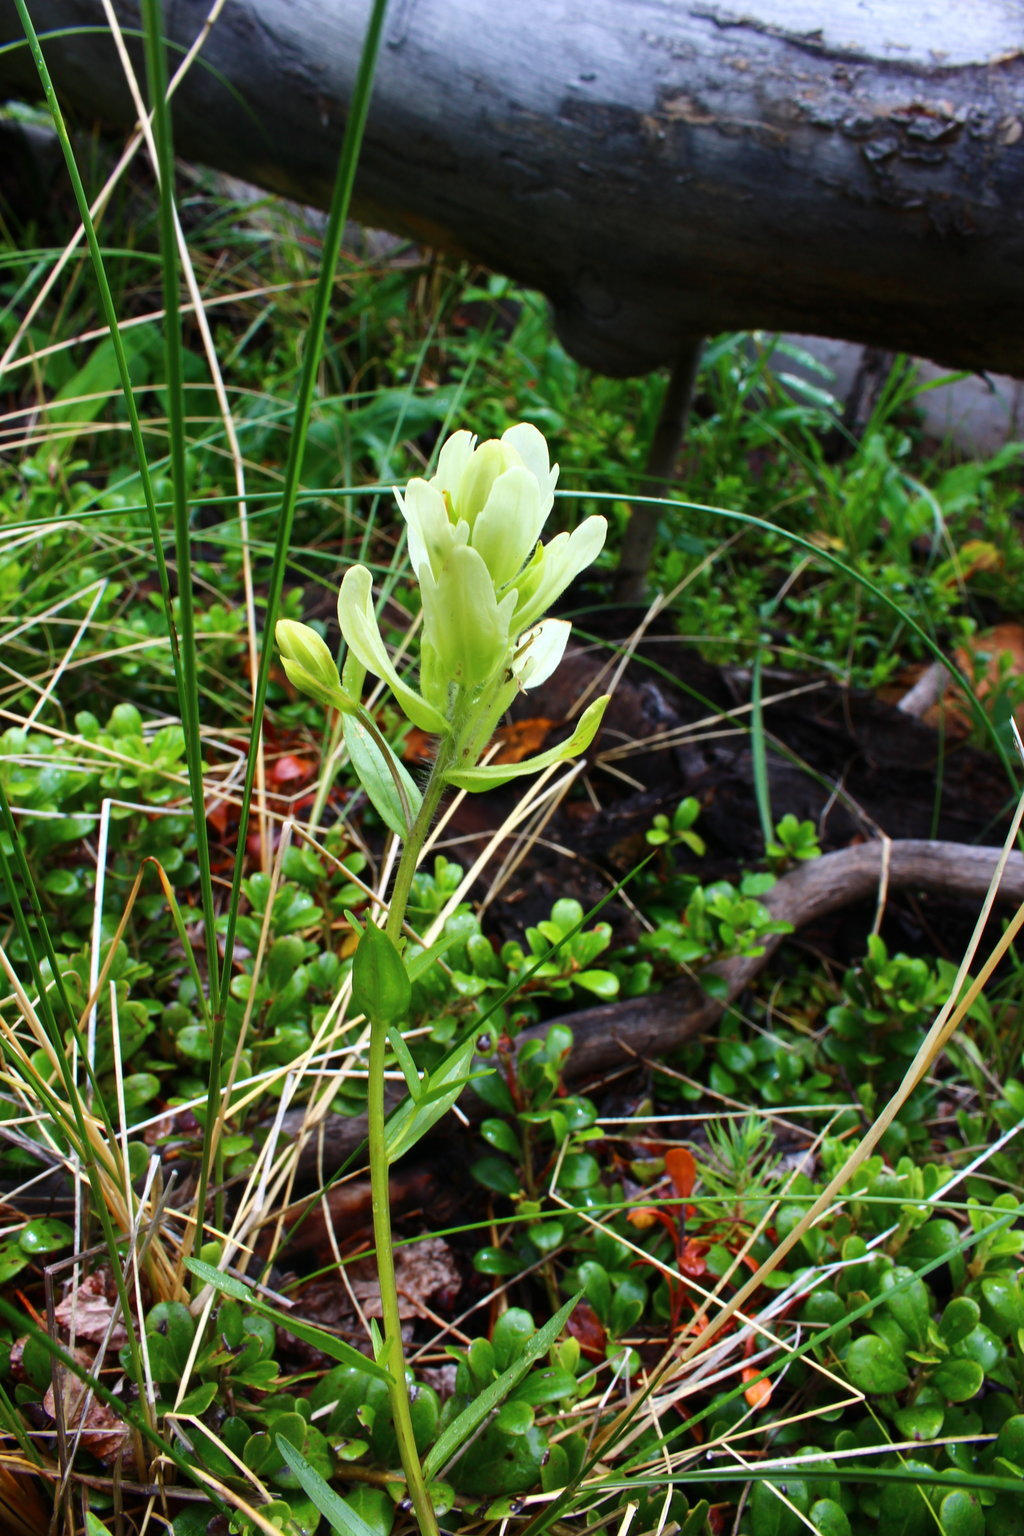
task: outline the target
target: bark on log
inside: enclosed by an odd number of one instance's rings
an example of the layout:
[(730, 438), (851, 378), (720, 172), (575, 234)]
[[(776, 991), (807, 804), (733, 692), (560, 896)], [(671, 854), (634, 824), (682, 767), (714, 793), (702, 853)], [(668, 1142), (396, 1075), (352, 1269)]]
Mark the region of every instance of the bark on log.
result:
[[(357, 190), (362, 217), (473, 258), (547, 292), (569, 351), (606, 373), (638, 373), (674, 359), (690, 339), (721, 329), (761, 327), (844, 337), (920, 354), (959, 366), (1024, 374), (1024, 51), (1017, 0), (978, 0), (964, 7), (927, 0), (750, 0), (736, 10), (718, 0), (392, 0)], [(370, 0), (231, 0), (216, 21), (202, 55), (177, 94), (178, 152), (308, 202), (322, 203), (328, 191)], [(77, 116), (126, 125), (133, 119), (110, 41), (100, 30), (49, 37), (44, 47), (58, 87)], [(45, 31), (103, 27), (100, 0), (34, 0), (35, 21)], [(167, 30), (175, 45), (188, 45), (202, 26), (209, 0), (167, 0)], [(0, 92), (38, 94), (25, 48), (0, 54)], [(0, 0), (0, 45), (20, 36), (12, 0)], [(126, 27), (139, 25), (132, 0), (115, 0)]]

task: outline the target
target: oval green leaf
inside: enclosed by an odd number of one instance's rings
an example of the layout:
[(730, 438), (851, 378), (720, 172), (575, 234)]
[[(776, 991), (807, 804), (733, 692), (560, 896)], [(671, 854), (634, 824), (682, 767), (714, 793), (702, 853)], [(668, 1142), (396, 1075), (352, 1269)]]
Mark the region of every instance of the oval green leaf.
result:
[(843, 1361), (851, 1383), (860, 1390), (874, 1394), (887, 1394), (902, 1391), (909, 1383), (910, 1377), (903, 1360), (888, 1341), (875, 1334), (869, 1334), (856, 1340), (850, 1346)]

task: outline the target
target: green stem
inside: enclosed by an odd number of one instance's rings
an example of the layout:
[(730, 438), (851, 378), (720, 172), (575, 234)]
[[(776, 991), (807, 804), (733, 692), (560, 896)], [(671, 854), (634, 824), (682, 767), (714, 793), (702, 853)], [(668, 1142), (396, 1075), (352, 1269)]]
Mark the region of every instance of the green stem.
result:
[(413, 878), (417, 868), (421, 851), (446, 783), (446, 774), (451, 765), (451, 754), (442, 748), (434, 764), (424, 792), (423, 799), (404, 845), (395, 878), (385, 928), (386, 934), (397, 946), (400, 942)]
[(408, 1489), (422, 1536), (437, 1536), (438, 1529), (415, 1443), (400, 1321), (391, 1231), (388, 1167), (385, 1136), (384, 1075), (386, 1044), (386, 1026), (374, 1021), (371, 1025), (368, 1097), (368, 1128), (373, 1220), (377, 1271), (381, 1296), (384, 1351), (379, 1361), (391, 1374), (389, 1394), (392, 1417)]
[[(400, 1321), (391, 1226), (384, 1084), (387, 1039), (385, 1022), (371, 1018), (368, 1078), (368, 1140), (376, 1264), (381, 1295), (384, 1353), (381, 1362), (393, 1377), (389, 1391), (392, 1417), (409, 1494), (422, 1536), (438, 1536), (438, 1528), (415, 1442)], [(445, 786), (454, 753), (451, 736), (442, 741), (417, 814), (403, 847), (391, 896), (385, 932), (396, 945), (400, 942), (412, 883), (424, 843)]]

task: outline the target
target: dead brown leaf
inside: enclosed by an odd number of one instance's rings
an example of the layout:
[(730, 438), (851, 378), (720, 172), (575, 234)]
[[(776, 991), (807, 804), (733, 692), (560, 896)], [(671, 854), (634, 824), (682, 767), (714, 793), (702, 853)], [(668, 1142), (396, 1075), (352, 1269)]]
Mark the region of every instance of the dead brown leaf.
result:
[[(955, 654), (957, 665), (971, 678), (979, 662), (983, 664), (983, 673), (974, 686), (981, 700), (998, 687), (1004, 678), (1019, 679), (1024, 673), (1024, 626), (1017, 622), (1007, 621), (971, 637)], [(1017, 709), (1018, 725), (1023, 723), (1024, 711)]]
[[(973, 682), (978, 698), (983, 701), (1009, 682), (1017, 682), (1024, 674), (1024, 625), (1014, 621), (1006, 621), (973, 636), (954, 652), (953, 660), (958, 669)], [(937, 691), (940, 695), (935, 703), (912, 711), (919, 718), (934, 729), (943, 729), (948, 736), (961, 741), (969, 735), (975, 723), (969, 705), (958, 689), (947, 688), (949, 674), (941, 673)], [(905, 670), (897, 680), (897, 686), (881, 690), (880, 696), (891, 702), (900, 702), (923, 675), (931, 670), (919, 665)], [(1024, 708), (1018, 707), (1014, 712), (1018, 727), (1024, 730)]]
[(410, 727), (402, 741), (402, 756), (405, 761), (419, 765), (429, 765), (436, 754), (436, 737), (416, 727)]
[[(81, 1444), (99, 1459), (111, 1464), (129, 1444), (130, 1432), (127, 1425), (105, 1404), (96, 1399), (85, 1382), (66, 1366), (56, 1364), (55, 1373), (60, 1392), (64, 1424), (68, 1434), (81, 1434)], [(42, 1398), (42, 1408), (52, 1419), (56, 1419), (57, 1398), (52, 1382)], [(92, 1369), (94, 1362), (92, 1355), (85, 1350), (75, 1349), (74, 1354), (75, 1361), (86, 1370)]]
[(495, 734), (495, 740), (501, 745), (491, 761), (498, 764), (516, 764), (541, 749), (545, 743), (556, 722), (545, 718), (533, 718), (515, 721), (498, 729)]
[(21, 1465), (0, 1462), (0, 1527), (6, 1536), (39, 1536), (49, 1528), (51, 1512), (45, 1507), (34, 1480)]
[[(91, 1272), (76, 1288), (71, 1289), (56, 1307), (54, 1314), (57, 1324), (76, 1340), (99, 1344), (104, 1340), (115, 1310), (111, 1294), (113, 1289), (108, 1272), (102, 1269)], [(128, 1336), (122, 1320), (118, 1319), (110, 1335), (110, 1347), (116, 1349), (127, 1343)]]
[[(415, 1243), (404, 1246), (397, 1251), (395, 1263), (400, 1317), (407, 1320), (424, 1314), (424, 1303), (441, 1292), (458, 1290), (461, 1280), (450, 1249), (442, 1238), (427, 1238)], [(374, 1278), (352, 1280), (353, 1292), (368, 1317), (381, 1318), (380, 1288)]]

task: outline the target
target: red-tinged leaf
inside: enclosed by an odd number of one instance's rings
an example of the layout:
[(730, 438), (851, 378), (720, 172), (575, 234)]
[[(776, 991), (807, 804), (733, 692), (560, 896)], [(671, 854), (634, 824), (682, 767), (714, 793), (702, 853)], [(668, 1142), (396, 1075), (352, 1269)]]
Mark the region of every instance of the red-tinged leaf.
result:
[(219, 799), (207, 807), (206, 814), (206, 819), (210, 828), (222, 839), (238, 825), (238, 808), (225, 799)]
[(696, 1181), (696, 1165), (692, 1153), (686, 1147), (673, 1147), (665, 1155), (665, 1168), (678, 1198), (685, 1199), (692, 1194)]
[(569, 1335), (576, 1339), (585, 1358), (595, 1363), (602, 1363), (606, 1357), (607, 1336), (603, 1326), (591, 1306), (586, 1301), (580, 1301), (567, 1319), (566, 1330)]
[(692, 1278), (702, 1277), (707, 1271), (706, 1257), (708, 1249), (708, 1245), (700, 1240), (692, 1238), (686, 1241), (679, 1256), (678, 1266), (682, 1272)]
[(759, 1371), (753, 1367), (744, 1367), (742, 1371), (742, 1381), (754, 1383), (744, 1390), (744, 1397), (750, 1407), (756, 1409), (760, 1408), (766, 1405), (770, 1399), (772, 1392), (772, 1383), (766, 1378), (762, 1377), (758, 1380), (752, 1380), (759, 1375)]
[(639, 1230), (646, 1230), (659, 1223), (667, 1229), (675, 1241), (677, 1230), (675, 1222), (663, 1211), (656, 1207), (650, 1206), (638, 1206), (631, 1209), (627, 1216), (628, 1222)]
[(310, 810), (315, 802), (316, 798), (315, 794), (307, 790), (304, 794), (292, 798), (291, 803), (292, 814), (299, 820), (303, 819), (304, 814)]
[(293, 754), (286, 753), (275, 759), (269, 767), (267, 776), (270, 784), (279, 789), (289, 786), (293, 787), (308, 782), (316, 773), (316, 763), (309, 759), (299, 757)]
[(685, 1336), (701, 1336), (707, 1332), (709, 1325), (708, 1314), (702, 1302), (689, 1295), (684, 1293), (682, 1298), (693, 1308), (694, 1316), (690, 1322), (680, 1327), (679, 1332)]
[[(255, 859), (260, 857), (262, 849), (259, 827), (254, 827), (247, 833), (246, 848), (249, 855)], [(272, 854), (276, 849), (280, 840), (280, 829), (276, 825), (271, 827), (269, 839), (269, 850)], [(298, 815), (298, 807), (292, 809), (294, 814)]]

